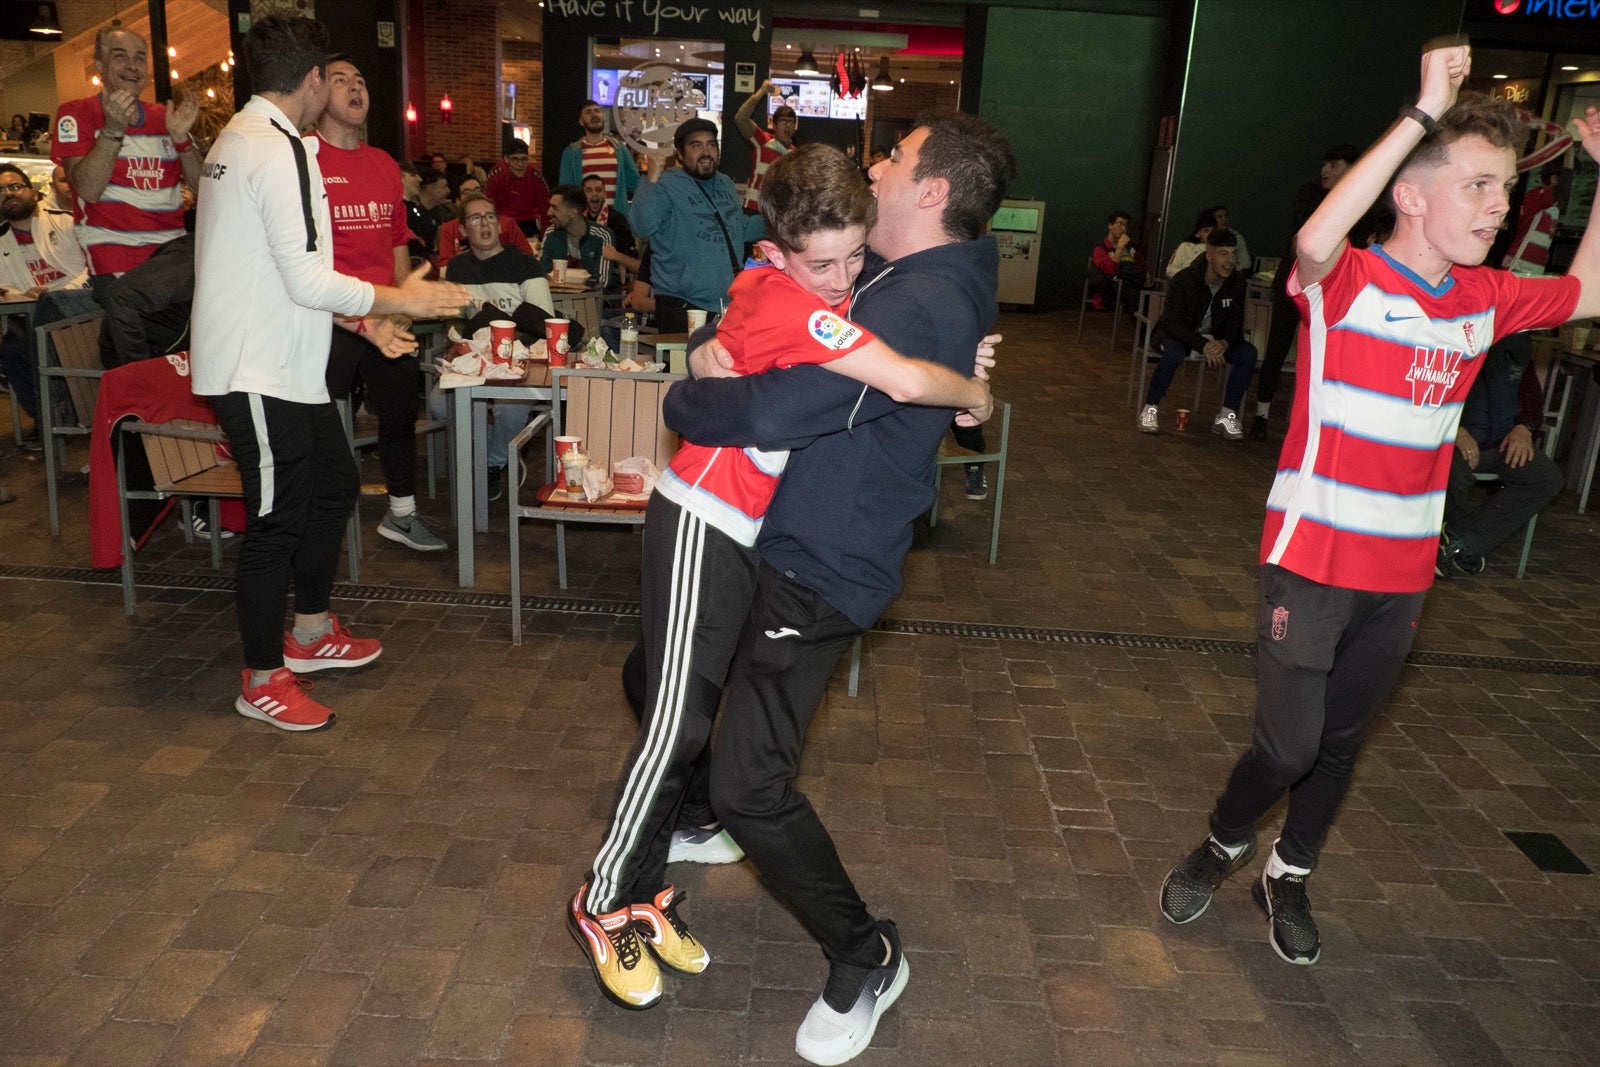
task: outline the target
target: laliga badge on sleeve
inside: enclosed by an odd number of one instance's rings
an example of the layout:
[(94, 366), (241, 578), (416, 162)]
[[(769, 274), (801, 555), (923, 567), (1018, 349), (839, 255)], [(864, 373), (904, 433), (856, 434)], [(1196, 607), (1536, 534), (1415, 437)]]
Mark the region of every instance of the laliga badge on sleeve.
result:
[(70, 115), (62, 115), (58, 120), (55, 140), (64, 143), (76, 143), (79, 139), (77, 119)]
[(811, 315), (808, 324), (809, 331), (813, 338), (825, 347), (840, 352), (852, 344), (861, 336), (861, 330), (853, 324), (838, 315), (828, 311), (818, 310)]

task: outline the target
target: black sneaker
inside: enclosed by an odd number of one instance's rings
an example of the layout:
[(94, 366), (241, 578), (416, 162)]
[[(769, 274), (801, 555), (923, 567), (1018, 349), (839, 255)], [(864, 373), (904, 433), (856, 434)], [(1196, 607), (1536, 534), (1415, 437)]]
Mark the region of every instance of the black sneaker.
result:
[(965, 481), (965, 495), (968, 500), (981, 501), (986, 499), (989, 492), (983, 467), (979, 464), (972, 464), (965, 467), (966, 476)]
[(491, 468), (487, 473), (487, 499), (491, 502), (497, 502), (503, 499), (506, 485), (506, 473), (505, 468)]
[(1257, 415), (1253, 419), (1248, 435), (1249, 439), (1253, 441), (1263, 441), (1267, 440), (1268, 420), (1267, 416)]
[(1471, 576), (1481, 574), (1486, 567), (1486, 561), (1483, 557), (1470, 553), (1461, 542), (1454, 540), (1446, 532), (1441, 534), (1435, 568), (1435, 577), (1446, 580), (1456, 576)]
[(1253, 885), (1252, 896), (1269, 918), (1269, 941), (1277, 954), (1287, 962), (1299, 965), (1313, 965), (1320, 956), (1320, 936), (1311, 915), (1304, 875), (1286, 874), (1278, 878), (1269, 878), (1264, 868), (1261, 879)]
[(1159, 902), (1161, 913), (1172, 923), (1182, 925), (1197, 919), (1207, 910), (1215, 890), (1230, 875), (1248, 864), (1257, 850), (1254, 837), (1237, 856), (1231, 857), (1213, 837), (1208, 836), (1169, 874), (1160, 889)]
[(39, 430), (35, 428), (23, 437), (19, 445), (20, 452), (33, 454), (42, 454), (43, 450), (42, 438)]
[[(812, 1006), (796, 1035), (796, 1053), (808, 1062), (828, 1067), (850, 1061), (869, 1045), (879, 1020), (901, 995), (908, 981), (909, 971), (895, 924), (886, 920), (877, 923), (879, 933), (890, 944), (889, 962), (870, 970), (846, 964), (832, 964), (826, 990)], [(841, 1012), (830, 1005), (845, 1002), (851, 1007)]]

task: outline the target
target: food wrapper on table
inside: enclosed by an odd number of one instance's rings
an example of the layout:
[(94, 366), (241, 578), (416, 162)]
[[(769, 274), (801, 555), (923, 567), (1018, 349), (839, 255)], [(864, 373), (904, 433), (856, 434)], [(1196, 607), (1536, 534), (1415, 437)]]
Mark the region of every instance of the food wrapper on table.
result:
[(582, 488), (585, 500), (590, 503), (595, 503), (605, 497), (613, 491), (613, 481), (607, 469), (603, 466), (590, 466), (585, 468), (582, 477)]
[[(491, 330), (487, 327), (480, 328), (469, 338), (462, 337), (453, 326), (447, 334), (449, 345), (446, 357), (439, 362), (441, 388), (446, 389), (484, 384), (489, 381), (523, 381), (527, 362), (537, 357), (531, 349), (520, 341), (513, 339), (511, 361), (507, 363), (496, 360), (492, 353)], [(544, 344), (541, 340), (536, 347), (541, 350)]]

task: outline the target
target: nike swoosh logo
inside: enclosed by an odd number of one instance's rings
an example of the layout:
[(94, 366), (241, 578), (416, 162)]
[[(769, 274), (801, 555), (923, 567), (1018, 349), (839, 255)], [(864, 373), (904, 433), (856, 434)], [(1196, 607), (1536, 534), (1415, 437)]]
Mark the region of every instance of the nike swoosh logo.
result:
[(890, 982), (888, 978), (886, 977), (880, 981), (880, 985), (874, 994), (875, 998), (881, 997)]
[(1419, 315), (1395, 316), (1390, 312), (1386, 311), (1384, 317), (1386, 322), (1396, 322), (1417, 319), (1423, 317)]
[(800, 632), (792, 627), (784, 627), (777, 630), (768, 630), (764, 631), (765, 635), (770, 639), (778, 639), (795, 636), (800, 636)]

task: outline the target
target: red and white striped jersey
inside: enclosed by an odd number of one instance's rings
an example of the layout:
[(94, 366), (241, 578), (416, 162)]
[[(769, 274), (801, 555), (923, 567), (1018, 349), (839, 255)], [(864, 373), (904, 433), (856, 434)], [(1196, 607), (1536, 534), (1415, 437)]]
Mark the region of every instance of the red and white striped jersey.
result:
[[(120, 274), (142, 263), (161, 245), (185, 234), (181, 194), (182, 166), (167, 129), (165, 108), (160, 104), (141, 102), (143, 120), (127, 129), (109, 180), (99, 200), (90, 203), (79, 198), (79, 240), (88, 253), (92, 274)], [(52, 144), (52, 160), (57, 163), (87, 155), (96, 143), (97, 131), (105, 126), (104, 111), (99, 95), (65, 102), (58, 109)]]
[[(739, 273), (729, 291), (732, 303), (718, 326), (718, 338), (732, 353), (735, 370), (744, 375), (799, 365), (831, 362), (870, 343), (876, 337), (864, 328), (848, 320), (849, 301), (835, 309), (774, 266), (750, 268)], [(754, 448), (712, 447), (685, 442), (657, 483), (656, 490), (739, 543), (752, 547), (789, 455), (787, 451), (764, 451)]]
[(766, 172), (774, 162), (789, 151), (791, 146), (786, 146), (767, 130), (757, 127), (754, 151), (754, 169), (746, 190), (744, 207), (750, 210), (759, 210), (760, 202), (759, 191)]
[(1268, 503), (1260, 559), (1322, 584), (1376, 592), (1417, 592), (1431, 585), (1454, 440), (1464, 399), (1495, 339), (1567, 321), (1574, 312), (1580, 287), (1576, 278), (1524, 279), (1490, 267), (1455, 267), (1436, 288), (1386, 254), (1380, 246), (1353, 250), (1347, 246), (1327, 277), (1302, 289), (1295, 271), (1288, 287), (1302, 313), (1294, 409)]
[(580, 141), (582, 173), (584, 177), (597, 176), (603, 180), (605, 187), (605, 199), (608, 204), (615, 198), (618, 175), (618, 165), (615, 144), (607, 137), (595, 146)]

